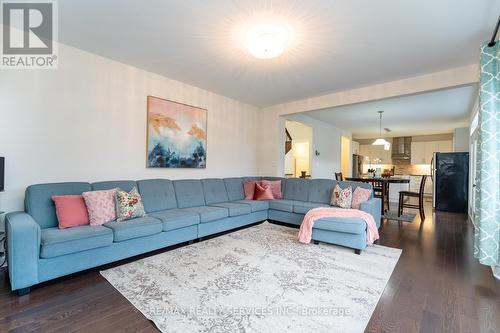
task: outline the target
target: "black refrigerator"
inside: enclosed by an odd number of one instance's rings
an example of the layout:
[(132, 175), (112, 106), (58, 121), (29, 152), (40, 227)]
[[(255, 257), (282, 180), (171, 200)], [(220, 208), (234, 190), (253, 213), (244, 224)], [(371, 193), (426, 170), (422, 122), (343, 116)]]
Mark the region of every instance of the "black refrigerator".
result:
[(442, 153), (436, 152), (433, 156), (431, 168), (431, 175), (433, 182), (433, 206), (437, 211), (458, 212), (467, 213), (468, 207), (469, 163), (469, 153), (464, 152), (450, 153)]

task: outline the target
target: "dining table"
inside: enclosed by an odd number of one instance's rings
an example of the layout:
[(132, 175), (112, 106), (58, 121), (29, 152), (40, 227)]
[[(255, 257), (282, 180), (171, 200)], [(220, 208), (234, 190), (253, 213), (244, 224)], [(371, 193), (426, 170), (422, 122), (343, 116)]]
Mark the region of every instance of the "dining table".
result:
[(352, 177), (348, 177), (344, 178), (348, 181), (353, 181), (371, 183), (372, 185), (377, 184), (381, 184), (382, 204), (382, 215), (385, 211), (384, 204), (386, 197), (388, 202), (389, 188), (391, 183), (410, 183), (410, 179), (396, 176), (382, 177), (371, 176), (365, 175), (367, 176)]

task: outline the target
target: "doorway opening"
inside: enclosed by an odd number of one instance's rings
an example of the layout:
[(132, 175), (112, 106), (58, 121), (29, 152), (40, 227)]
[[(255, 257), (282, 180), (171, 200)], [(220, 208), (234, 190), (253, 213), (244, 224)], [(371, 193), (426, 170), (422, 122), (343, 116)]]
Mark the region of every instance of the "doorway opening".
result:
[(311, 162), (312, 154), (311, 156), (312, 138), (313, 133), (311, 127), (299, 122), (286, 120), (285, 123), (285, 157), (284, 159), (285, 165), (284, 169), (285, 173), (285, 177), (291, 178), (292, 177), (303, 177), (301, 178), (311, 177)]

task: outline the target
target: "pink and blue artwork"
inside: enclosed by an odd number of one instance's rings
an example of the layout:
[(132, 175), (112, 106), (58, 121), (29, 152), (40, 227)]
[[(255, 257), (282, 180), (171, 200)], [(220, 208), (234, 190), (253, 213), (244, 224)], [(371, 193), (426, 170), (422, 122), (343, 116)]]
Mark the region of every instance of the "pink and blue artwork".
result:
[(152, 96), (148, 96), (147, 103), (147, 167), (172, 168), (206, 168), (206, 153), (207, 137), (206, 133), (207, 121), (207, 111), (208, 110), (175, 102)]

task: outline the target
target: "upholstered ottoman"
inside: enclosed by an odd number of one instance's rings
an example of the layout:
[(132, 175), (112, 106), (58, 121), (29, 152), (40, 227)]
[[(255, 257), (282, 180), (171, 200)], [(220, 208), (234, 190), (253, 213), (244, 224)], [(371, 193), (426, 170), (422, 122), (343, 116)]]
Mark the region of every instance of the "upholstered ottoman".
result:
[(362, 219), (352, 218), (342, 218), (330, 217), (318, 220), (314, 223), (312, 237), (315, 244), (322, 242), (344, 246), (354, 249), (356, 254), (360, 254), (360, 251), (366, 249), (366, 224)]

